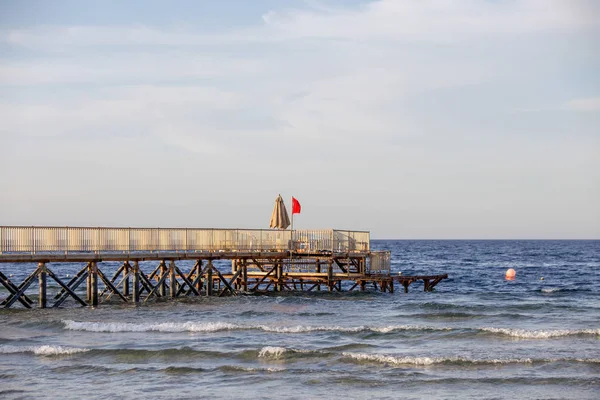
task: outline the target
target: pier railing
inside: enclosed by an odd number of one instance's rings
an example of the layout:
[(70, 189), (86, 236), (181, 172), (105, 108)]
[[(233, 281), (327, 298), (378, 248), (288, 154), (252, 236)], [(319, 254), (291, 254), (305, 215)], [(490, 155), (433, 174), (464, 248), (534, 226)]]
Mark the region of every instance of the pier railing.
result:
[(0, 226), (0, 253), (39, 253), (118, 252), (128, 253), (170, 251), (180, 252), (203, 251), (280, 251), (317, 252), (324, 251), (337, 252), (370, 251), (370, 233), (362, 231), (326, 230), (278, 230), (167, 228), (125, 228), (85, 227), (42, 227)]
[(369, 258), (369, 262), (367, 266), (367, 273), (377, 275), (389, 275), (391, 270), (391, 251), (378, 251), (376, 252), (372, 252)]

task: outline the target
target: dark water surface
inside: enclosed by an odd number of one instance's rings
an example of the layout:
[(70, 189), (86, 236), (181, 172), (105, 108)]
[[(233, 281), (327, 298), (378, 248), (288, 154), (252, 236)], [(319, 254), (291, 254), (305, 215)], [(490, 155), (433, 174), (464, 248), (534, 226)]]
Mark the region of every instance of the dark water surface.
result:
[[(422, 284), (412, 285), (409, 293), (316, 293), (220, 298), (192, 298), (139, 306), (103, 305), (96, 309), (73, 308), (38, 310), (0, 310), (0, 398), (176, 398), (273, 398), (306, 399), (342, 398), (521, 399), (600, 399), (600, 241), (374, 241), (373, 248), (392, 250), (393, 274), (451, 274), (431, 293), (423, 293)], [(16, 275), (32, 271), (33, 265), (3, 265), (2, 271)], [(51, 264), (51, 268), (62, 275), (76, 272), (76, 266)], [(513, 267), (518, 273), (515, 281), (505, 281), (504, 272)]]

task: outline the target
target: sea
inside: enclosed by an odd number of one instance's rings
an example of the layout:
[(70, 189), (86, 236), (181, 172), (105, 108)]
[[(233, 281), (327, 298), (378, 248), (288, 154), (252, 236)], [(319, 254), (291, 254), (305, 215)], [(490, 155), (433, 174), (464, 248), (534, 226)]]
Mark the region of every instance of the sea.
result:
[[(115, 302), (94, 308), (82, 308), (68, 302), (63, 309), (9, 309), (0, 311), (0, 399), (107, 399), (120, 398), (185, 399), (209, 398), (220, 399), (551, 399), (600, 399), (600, 241), (392, 241), (372, 241), (373, 249), (392, 251), (392, 274), (450, 274), (431, 292), (424, 292), (422, 282), (411, 285), (407, 294), (400, 288), (394, 294), (375, 292), (321, 292), (254, 295), (219, 298), (191, 297), (170, 301), (157, 301), (137, 306)], [(33, 271), (34, 265), (0, 265), (4, 274), (16, 276)], [(75, 273), (79, 265), (50, 263), (50, 268), (61, 276)], [(516, 272), (515, 280), (505, 280), (505, 271), (512, 267)]]

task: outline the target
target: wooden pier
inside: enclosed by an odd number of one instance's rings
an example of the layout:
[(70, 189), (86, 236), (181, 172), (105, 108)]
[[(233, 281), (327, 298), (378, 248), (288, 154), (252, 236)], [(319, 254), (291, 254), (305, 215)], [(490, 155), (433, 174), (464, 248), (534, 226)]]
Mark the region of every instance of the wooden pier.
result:
[[(375, 290), (392, 293), (401, 285), (406, 293), (412, 283), (422, 281), (425, 292), (431, 290), (448, 275), (418, 276), (392, 276), (390, 272), (391, 253), (387, 251), (370, 251), (370, 232), (331, 230), (302, 230), (294, 231), (260, 230), (130, 228), (14, 227), (0, 227), (0, 268), (8, 263), (30, 265), (32, 270), (20, 284), (0, 270), (0, 282), (7, 291), (7, 297), (0, 300), (0, 307), (61, 307), (68, 301), (83, 306), (96, 306), (104, 302), (142, 303), (154, 300), (191, 296), (233, 296), (274, 291), (355, 291)], [(74, 274), (60, 277), (53, 270), (53, 263), (70, 263), (83, 265)], [(39, 290), (37, 298), (31, 293), (36, 284)], [(223, 259), (231, 263), (231, 268), (223, 268)], [(188, 264), (188, 270), (183, 270), (182, 264)], [(48, 285), (49, 280), (55, 281), (55, 285)], [(48, 294), (50, 286), (55, 290)]]

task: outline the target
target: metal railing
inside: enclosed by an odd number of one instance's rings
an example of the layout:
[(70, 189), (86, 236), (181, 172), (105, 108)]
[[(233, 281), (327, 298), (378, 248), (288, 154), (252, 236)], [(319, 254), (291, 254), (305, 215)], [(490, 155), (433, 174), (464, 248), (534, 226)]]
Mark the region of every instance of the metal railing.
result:
[(314, 252), (325, 251), (338, 252), (369, 251), (370, 243), (370, 232), (323, 230), (276, 230), (171, 228), (47, 227), (0, 226), (0, 253), (36, 253), (119, 252), (127, 253), (165, 251), (185, 252), (196, 251), (285, 251)]
[(371, 252), (369, 257), (369, 261), (367, 265), (367, 274), (384, 275), (389, 275), (391, 270), (391, 251), (377, 251), (375, 252)]
[(333, 230), (333, 250), (342, 252), (351, 251), (369, 251), (370, 247), (370, 233), (363, 231), (351, 231)]

